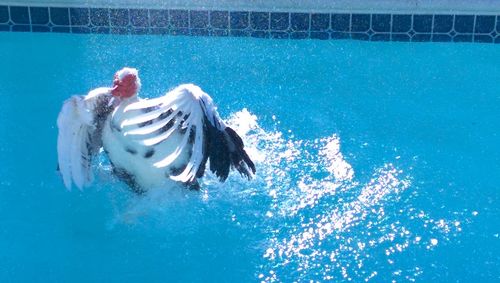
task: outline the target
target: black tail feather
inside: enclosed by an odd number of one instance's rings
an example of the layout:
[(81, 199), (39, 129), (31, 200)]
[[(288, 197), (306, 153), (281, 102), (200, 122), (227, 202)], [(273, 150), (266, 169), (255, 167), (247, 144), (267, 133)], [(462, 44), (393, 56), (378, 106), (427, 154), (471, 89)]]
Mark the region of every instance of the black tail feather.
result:
[(210, 162), (210, 169), (222, 182), (226, 180), (228, 176), (230, 168), (230, 160), (227, 148), (229, 148), (225, 139), (223, 133), (216, 128), (207, 120), (205, 121), (207, 131), (206, 132), (207, 155)]
[(240, 136), (230, 127), (226, 127), (225, 132), (227, 135), (228, 143), (234, 145), (229, 147), (230, 151), (231, 165), (238, 170), (239, 173), (246, 176), (249, 179), (251, 179), (252, 175), (255, 174), (256, 170), (255, 166), (244, 149), (244, 145), (242, 140)]
[[(223, 182), (227, 179), (230, 169), (234, 168), (241, 174), (250, 179), (256, 171), (255, 166), (248, 155), (245, 151), (243, 141), (235, 131), (229, 127), (227, 127), (222, 131), (213, 126), (209, 121), (205, 121), (206, 145), (206, 150), (208, 158), (210, 161), (210, 170)], [(200, 170), (201, 176), (203, 171)], [(203, 168), (205, 167), (203, 163)]]

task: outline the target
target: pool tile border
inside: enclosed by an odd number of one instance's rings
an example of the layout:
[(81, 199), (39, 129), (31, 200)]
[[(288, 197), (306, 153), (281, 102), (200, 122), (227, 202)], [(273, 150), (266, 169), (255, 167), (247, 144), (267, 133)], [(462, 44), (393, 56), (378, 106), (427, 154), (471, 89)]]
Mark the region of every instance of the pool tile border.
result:
[(136, 34), (249, 37), (277, 39), (315, 39), (324, 40), (347, 39), (378, 41), (440, 42), (461, 42), (500, 43), (500, 15), (421, 14), (357, 13), (305, 13), (202, 10), (103, 8), (5, 6), (0, 5), (0, 31), (23, 32), (87, 33), (104, 34)]

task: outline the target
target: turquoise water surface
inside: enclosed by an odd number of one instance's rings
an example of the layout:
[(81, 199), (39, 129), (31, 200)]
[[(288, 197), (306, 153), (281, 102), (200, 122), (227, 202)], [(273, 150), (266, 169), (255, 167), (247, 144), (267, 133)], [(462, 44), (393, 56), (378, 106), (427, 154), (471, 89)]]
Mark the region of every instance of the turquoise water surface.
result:
[[(499, 196), (500, 164), (500, 45), (444, 43), (385, 43), (354, 41), (268, 40), (245, 38), (222, 38), (0, 33), (0, 282), (291, 282), (295, 281), (376, 282), (496, 282), (500, 281)], [(56, 171), (56, 118), (63, 101), (72, 94), (84, 94), (94, 87), (111, 85), (114, 72), (124, 66), (138, 67), (143, 85), (141, 96), (154, 97), (181, 83), (192, 82), (202, 87), (219, 104), (219, 112), (243, 137), (259, 173), (250, 183), (233, 173), (225, 184), (219, 184), (211, 174), (204, 179), (201, 192), (159, 189), (139, 198), (110, 176), (106, 160), (98, 160), (95, 185), (82, 192), (66, 190)]]

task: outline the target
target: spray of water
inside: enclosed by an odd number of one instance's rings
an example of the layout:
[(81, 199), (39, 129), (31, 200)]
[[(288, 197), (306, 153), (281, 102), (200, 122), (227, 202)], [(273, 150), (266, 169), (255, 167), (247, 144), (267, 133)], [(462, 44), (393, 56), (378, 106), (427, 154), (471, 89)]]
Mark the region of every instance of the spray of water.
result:
[(259, 281), (266, 282), (325, 280), (365, 282), (385, 279), (413, 281), (424, 271), (417, 263), (401, 260), (408, 251), (431, 250), (461, 231), (461, 223), (457, 220), (434, 219), (425, 212), (415, 207), (411, 200), (416, 193), (412, 183), (411, 168), (398, 168), (396, 160), (378, 165), (369, 176), (359, 176), (343, 155), (341, 138), (335, 134), (324, 138), (312, 140), (296, 140), (292, 137), (285, 137), (275, 120), (275, 130), (266, 130), (259, 126), (256, 116), (245, 109), (233, 114), (227, 122), (244, 138), (247, 151), (256, 164), (259, 171), (251, 183), (233, 173), (225, 184), (220, 184), (209, 172), (202, 182), (202, 191), (193, 193), (185, 190), (154, 190), (145, 197), (130, 197), (124, 206), (118, 208), (115, 223), (136, 223), (145, 218), (161, 219), (162, 225), (179, 227), (180, 222), (173, 222), (171, 215), (182, 213), (183, 232), (194, 228), (206, 214), (219, 214), (224, 220), (213, 219), (215, 225), (231, 223), (259, 231), (261, 238), (255, 240), (256, 253), (260, 253), (261, 263), (255, 270), (255, 275)]
[[(271, 200), (264, 215), (269, 221), (262, 221), (268, 225), (262, 256), (265, 261), (256, 277), (264, 282), (301, 281), (307, 280), (364, 281), (387, 279), (413, 281), (423, 272), (418, 263), (400, 264), (396, 263), (409, 249), (432, 249), (442, 241), (447, 241), (449, 236), (462, 231), (458, 220), (433, 219), (423, 211), (416, 208), (411, 200), (416, 191), (412, 186), (411, 169), (396, 167), (396, 161), (383, 163), (374, 169), (369, 178), (357, 177), (354, 168), (347, 162), (341, 149), (341, 138), (336, 134), (316, 140), (301, 140), (285, 139), (280, 131), (267, 131), (258, 126), (255, 116), (244, 110), (233, 115), (229, 123), (249, 142), (251, 155), (257, 157), (261, 172), (259, 176), (265, 192)], [(378, 262), (381, 258), (386, 260), (382, 263)], [(369, 179), (364, 182), (358, 180)]]

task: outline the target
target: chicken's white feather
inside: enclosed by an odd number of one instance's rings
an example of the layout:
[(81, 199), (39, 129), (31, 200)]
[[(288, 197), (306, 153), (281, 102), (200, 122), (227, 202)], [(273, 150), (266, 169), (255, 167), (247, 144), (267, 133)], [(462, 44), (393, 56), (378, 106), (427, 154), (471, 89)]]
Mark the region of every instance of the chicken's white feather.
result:
[[(153, 165), (158, 168), (165, 167), (166, 167), (170, 165), (178, 158), (181, 153), (186, 147), (189, 138), (189, 134), (187, 133), (183, 136), (183, 137), (180, 143), (178, 144), (173, 153), (172, 153), (160, 161), (157, 162)], [(189, 132), (189, 128), (188, 130), (187, 132)]]
[(126, 131), (124, 133), (125, 136), (130, 135), (145, 135), (150, 134), (160, 129), (166, 125), (179, 113), (179, 109), (178, 108), (162, 120), (158, 120), (149, 125), (141, 127)]
[(193, 145), (192, 153), (188, 163), (185, 169), (180, 174), (175, 176), (171, 176), (171, 179), (181, 182), (191, 182), (196, 179), (196, 175), (201, 164), (203, 160), (203, 135), (201, 127), (196, 127), (195, 131), (196, 131), (194, 144)]
[(180, 120), (176, 120), (170, 129), (169, 129), (165, 132), (159, 135), (149, 138), (144, 139), (137, 141), (141, 144), (145, 146), (153, 146), (158, 144), (164, 141), (170, 137), (174, 132), (178, 130), (177, 128), (180, 124)]
[(88, 96), (73, 96), (65, 101), (57, 120), (59, 132), (57, 144), (59, 170), (62, 176), (64, 184), (67, 189), (71, 188), (73, 182), (80, 190), (91, 183), (93, 178), (90, 161), (93, 153), (91, 144), (98, 141), (88, 140), (92, 137), (95, 130), (94, 123), (94, 115), (98, 100), (101, 95), (109, 95), (110, 88), (100, 88), (89, 92)]
[(57, 124), (59, 129), (58, 142), (57, 140), (58, 158), (59, 170), (62, 176), (64, 184), (66, 188), (71, 189), (72, 180), (71, 169), (71, 147), (72, 143), (70, 142), (75, 131), (75, 122), (73, 118), (73, 114), (75, 111), (73, 102), (71, 98), (64, 103), (61, 111), (59, 115), (57, 120)]
[[(158, 109), (147, 112), (143, 114), (138, 114), (128, 119), (123, 120), (120, 124), (120, 127), (124, 127), (138, 124), (150, 121), (159, 117), (174, 105), (175, 101), (172, 101), (166, 104), (160, 105)], [(148, 107), (144, 107), (142, 108), (138, 108), (141, 109), (145, 109)], [(138, 101), (140, 102), (136, 102), (136, 103), (140, 103), (143, 101)]]

